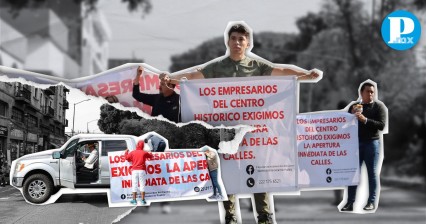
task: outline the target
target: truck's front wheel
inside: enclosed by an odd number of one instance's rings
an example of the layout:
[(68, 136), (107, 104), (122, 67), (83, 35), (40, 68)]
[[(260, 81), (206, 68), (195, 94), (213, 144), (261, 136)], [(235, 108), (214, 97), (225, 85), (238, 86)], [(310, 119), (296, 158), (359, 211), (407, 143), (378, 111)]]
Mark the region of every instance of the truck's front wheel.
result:
[(24, 181), (23, 188), (23, 193), (25, 198), (29, 201), (33, 203), (38, 204), (43, 203), (49, 199), (53, 191), (53, 184), (49, 177), (43, 174), (33, 174)]

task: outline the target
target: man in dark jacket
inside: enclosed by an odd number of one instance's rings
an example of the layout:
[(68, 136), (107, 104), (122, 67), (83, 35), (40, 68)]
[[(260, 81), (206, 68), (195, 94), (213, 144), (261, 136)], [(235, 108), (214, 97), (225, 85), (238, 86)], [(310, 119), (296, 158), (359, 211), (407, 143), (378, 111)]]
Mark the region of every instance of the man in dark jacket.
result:
[[(349, 112), (354, 114), (358, 118), (359, 155), (360, 167), (364, 161), (366, 166), (368, 175), (369, 193), (368, 201), (364, 209), (366, 211), (371, 211), (375, 210), (376, 194), (379, 184), (378, 169), (380, 145), (380, 131), (383, 131), (386, 125), (386, 109), (385, 105), (374, 100), (374, 96), (376, 92), (375, 86), (371, 82), (366, 82), (361, 85), (360, 91), (361, 101), (354, 104), (349, 108)], [(355, 201), (357, 186), (348, 186), (348, 197), (347, 204), (340, 211), (353, 211), (353, 204)]]
[[(179, 95), (174, 91), (175, 85), (161, 81), (160, 84), (159, 94), (151, 94), (141, 93), (139, 84), (140, 78), (143, 72), (143, 67), (139, 66), (137, 70), (137, 74), (133, 82), (134, 85), (132, 94), (133, 98), (145, 104), (152, 106), (152, 111), (151, 116), (156, 116), (161, 115), (171, 121), (177, 123), (181, 121), (180, 114), (180, 106)], [(165, 74), (160, 74), (160, 81), (165, 76)]]

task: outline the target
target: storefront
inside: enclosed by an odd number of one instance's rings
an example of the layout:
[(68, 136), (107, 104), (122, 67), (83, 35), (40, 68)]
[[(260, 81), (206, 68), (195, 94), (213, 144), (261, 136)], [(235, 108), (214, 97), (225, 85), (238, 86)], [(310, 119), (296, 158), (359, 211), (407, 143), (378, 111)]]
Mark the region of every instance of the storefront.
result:
[(6, 159), (7, 151), (6, 153), (6, 148), (8, 133), (8, 128), (5, 126), (0, 126), (0, 158), (2, 158)]
[(37, 134), (32, 133), (28, 133), (27, 136), (26, 143), (25, 156), (26, 154), (30, 154), (36, 152), (37, 152), (37, 145), (38, 139)]
[(17, 129), (13, 129), (11, 130), (9, 148), (11, 161), (12, 161), (24, 155), (24, 148), (23, 144), (24, 136), (24, 132), (21, 130)]
[(62, 147), (62, 146), (65, 142), (65, 139), (63, 138), (58, 137), (51, 134), (49, 137), (50, 137), (50, 145), (51, 149), (56, 149)]
[(44, 138), (43, 137), (39, 137), (38, 139), (37, 150), (36, 149), (37, 153), (39, 151), (43, 151), (46, 149), (43, 148)]

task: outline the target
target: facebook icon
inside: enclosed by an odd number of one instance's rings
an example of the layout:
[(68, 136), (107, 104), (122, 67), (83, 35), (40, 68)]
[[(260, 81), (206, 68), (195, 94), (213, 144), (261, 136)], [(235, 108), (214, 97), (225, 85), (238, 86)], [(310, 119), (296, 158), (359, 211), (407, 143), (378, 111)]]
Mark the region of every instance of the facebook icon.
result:
[(381, 30), (382, 37), (385, 43), (390, 47), (396, 50), (406, 50), (411, 48), (416, 45), (420, 38), (421, 32), (421, 26), (419, 20), (411, 13), (407, 11), (402, 10), (398, 10), (393, 12), (386, 16), (382, 23)]
[(254, 167), (252, 165), (248, 165), (246, 168), (246, 170), (247, 174), (252, 175), (254, 172)]

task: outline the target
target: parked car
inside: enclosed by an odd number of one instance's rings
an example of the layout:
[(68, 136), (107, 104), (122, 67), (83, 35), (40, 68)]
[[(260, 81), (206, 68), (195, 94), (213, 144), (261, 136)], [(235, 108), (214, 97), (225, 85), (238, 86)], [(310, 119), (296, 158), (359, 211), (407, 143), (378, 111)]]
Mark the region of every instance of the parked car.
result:
[[(49, 150), (26, 155), (13, 161), (10, 173), (11, 181), (11, 185), (19, 189), (23, 189), (23, 194), (26, 200), (33, 203), (38, 204), (45, 202), (62, 187), (72, 188), (70, 189), (92, 187), (109, 188), (110, 182), (110, 175), (108, 157), (108, 152), (115, 151), (121, 151), (127, 148), (131, 150), (135, 149), (136, 145), (136, 137), (128, 135), (112, 135), (104, 134), (100, 135), (88, 134), (82, 134), (71, 137), (60, 149)], [(79, 167), (85, 162), (80, 158), (89, 156), (88, 146), (90, 144), (95, 144), (98, 152), (98, 156), (93, 169), (89, 172), (81, 173)]]

